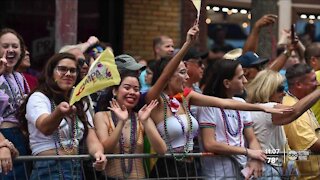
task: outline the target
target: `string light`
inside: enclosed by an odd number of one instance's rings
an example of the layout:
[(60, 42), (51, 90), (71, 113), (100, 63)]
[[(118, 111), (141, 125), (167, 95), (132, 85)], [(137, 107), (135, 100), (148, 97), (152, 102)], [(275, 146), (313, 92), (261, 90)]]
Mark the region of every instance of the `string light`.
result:
[(305, 14), (301, 14), (300, 17), (302, 19), (306, 19), (307, 17), (307, 15)]
[(247, 22), (243, 22), (242, 25), (243, 28), (247, 28), (248, 27), (248, 23)]
[(211, 23), (211, 19), (209, 18), (208, 18), (205, 20), (206, 24), (210, 24)]
[(238, 9), (232, 9), (231, 12), (234, 13), (238, 13)]
[(222, 7), (222, 12), (228, 12), (230, 10), (228, 8), (224, 7), (223, 9)]
[(241, 9), (240, 12), (242, 14), (247, 14), (247, 10), (243, 9)]
[(211, 9), (214, 11), (219, 11), (221, 9), (219, 7), (215, 6)]

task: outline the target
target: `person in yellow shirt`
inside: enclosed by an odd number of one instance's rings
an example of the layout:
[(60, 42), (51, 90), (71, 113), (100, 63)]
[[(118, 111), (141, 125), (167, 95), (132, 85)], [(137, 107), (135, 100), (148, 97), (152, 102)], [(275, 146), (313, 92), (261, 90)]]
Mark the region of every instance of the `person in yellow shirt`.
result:
[[(306, 48), (305, 55), (306, 63), (308, 64), (312, 67), (316, 74), (316, 78), (319, 83), (320, 83), (320, 44), (318, 41), (317, 43), (313, 43)], [(316, 117), (318, 122), (320, 123), (320, 99), (318, 102), (313, 105), (312, 110), (314, 113)]]
[[(304, 113), (297, 119), (291, 123), (284, 126), (284, 128), (288, 141), (288, 143), (291, 149), (296, 151), (309, 150), (315, 153), (320, 153), (320, 141), (318, 138), (316, 131), (320, 126), (313, 112), (309, 109)], [(296, 64), (286, 70), (286, 77), (288, 82), (289, 90), (283, 100), (284, 105), (292, 106), (301, 99), (306, 96), (312, 92), (317, 88), (318, 84), (314, 70), (310, 66), (306, 64)], [(320, 160), (315, 156), (310, 156), (308, 160), (301, 161), (297, 161), (298, 168), (300, 173), (299, 179), (320, 179), (320, 173), (319, 168)]]

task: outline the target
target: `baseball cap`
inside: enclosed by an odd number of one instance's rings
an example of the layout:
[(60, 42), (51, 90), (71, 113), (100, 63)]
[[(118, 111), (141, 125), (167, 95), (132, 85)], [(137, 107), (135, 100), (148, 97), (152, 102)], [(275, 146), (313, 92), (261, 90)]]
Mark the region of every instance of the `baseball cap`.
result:
[(127, 70), (138, 71), (136, 70), (141, 70), (145, 69), (146, 66), (138, 63), (136, 61), (132, 56), (126, 54), (122, 54), (120, 55), (115, 57), (115, 62), (119, 71)]
[(239, 61), (244, 68), (254, 67), (265, 64), (270, 60), (267, 58), (261, 58), (255, 53), (251, 51), (249, 51), (247, 52), (236, 59), (237, 60)]
[(188, 61), (190, 59), (203, 59), (207, 57), (209, 52), (208, 51), (202, 52), (197, 51), (197, 49), (193, 47), (191, 47), (186, 54), (183, 59), (183, 61)]

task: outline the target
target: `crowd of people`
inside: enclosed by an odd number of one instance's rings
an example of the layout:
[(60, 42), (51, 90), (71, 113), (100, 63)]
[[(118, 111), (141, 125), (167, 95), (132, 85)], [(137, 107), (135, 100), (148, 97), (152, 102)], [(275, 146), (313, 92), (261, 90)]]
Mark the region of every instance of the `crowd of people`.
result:
[[(84, 43), (64, 46), (47, 61), (40, 75), (30, 71), (30, 54), (21, 36), (13, 29), (1, 29), (0, 37), (0, 179), (79, 179), (90, 178), (94, 172), (86, 170), (92, 166), (90, 161), (84, 162), (84, 169), (78, 159), (36, 161), (32, 164), (14, 161), (14, 157), (27, 155), (40, 156), (51, 156), (89, 154), (94, 158), (93, 166), (98, 173), (98, 179), (125, 179), (195, 177), (200, 174), (209, 179), (234, 179), (240, 174), (243, 178), (280, 179), (284, 176), (298, 176), (302, 179), (320, 179), (319, 159), (316, 156), (304, 161), (290, 162), (280, 158), (275, 162), (267, 163), (266, 151), (309, 150), (315, 153), (320, 152), (319, 128), (320, 114), (320, 91), (317, 87), (320, 80), (320, 44), (313, 42), (303, 46), (298, 37), (292, 40), (290, 31), (284, 31), (284, 40), (279, 47), (279, 54), (275, 59), (261, 58), (257, 55), (258, 36), (261, 29), (275, 23), (278, 18), (273, 15), (265, 15), (256, 22), (242, 50), (234, 50), (217, 54), (216, 50), (226, 46), (221, 39), (210, 52), (200, 52), (195, 45), (200, 32), (197, 23), (188, 30), (185, 41), (179, 49), (175, 51), (173, 39), (166, 35), (155, 37), (153, 43), (154, 59), (147, 62), (126, 54), (116, 55), (115, 60), (121, 79), (119, 84), (94, 93), (81, 99), (73, 105), (68, 104), (73, 89), (87, 74), (90, 66), (110, 44), (99, 42), (98, 38), (92, 36)], [(146, 165), (142, 158), (107, 159), (105, 154), (138, 154), (147, 152), (161, 154), (170, 153), (170, 158), (159, 158), (154, 162)], [(192, 152), (211, 152), (214, 156), (201, 157), (201, 162), (185, 155)], [(232, 49), (229, 45), (228, 51)]]

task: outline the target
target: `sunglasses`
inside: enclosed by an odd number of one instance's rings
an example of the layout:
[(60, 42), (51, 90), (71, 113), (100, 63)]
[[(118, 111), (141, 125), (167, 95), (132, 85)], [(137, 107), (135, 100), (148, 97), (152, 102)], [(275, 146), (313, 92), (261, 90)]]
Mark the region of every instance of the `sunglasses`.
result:
[(65, 66), (57, 66), (56, 68), (57, 72), (61, 74), (62, 75), (64, 75), (68, 73), (69, 71), (70, 75), (76, 75), (77, 73), (77, 69), (75, 68), (69, 68)]
[(99, 53), (101, 53), (105, 50), (100, 46), (96, 46), (96, 47), (92, 49), (89, 53), (92, 57), (94, 57)]
[(89, 60), (84, 59), (82, 58), (78, 58), (78, 63), (81, 68), (85, 63), (89, 66), (90, 63)]
[(282, 92), (285, 90), (285, 86), (283, 85), (281, 85), (277, 87), (277, 92), (281, 93)]

